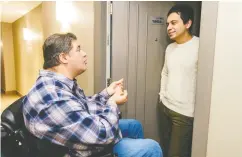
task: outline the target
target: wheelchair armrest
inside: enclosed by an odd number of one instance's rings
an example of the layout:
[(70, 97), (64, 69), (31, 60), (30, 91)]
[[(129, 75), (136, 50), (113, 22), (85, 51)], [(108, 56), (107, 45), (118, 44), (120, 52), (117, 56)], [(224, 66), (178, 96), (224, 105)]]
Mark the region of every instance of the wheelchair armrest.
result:
[(6, 123), (7, 128), (11, 130), (12, 131), (17, 129), (23, 126), (24, 125), (22, 112), (21, 111), (21, 107), (22, 101), (24, 97), (22, 97), (16, 101), (9, 106), (2, 112), (1, 117), (1, 124), (5, 125)]
[(6, 110), (6, 111), (2, 113), (1, 118), (2, 116), (1, 121), (1, 127), (3, 127), (8, 130), (8, 131), (13, 132), (16, 124), (15, 118), (12, 112), (8, 110)]

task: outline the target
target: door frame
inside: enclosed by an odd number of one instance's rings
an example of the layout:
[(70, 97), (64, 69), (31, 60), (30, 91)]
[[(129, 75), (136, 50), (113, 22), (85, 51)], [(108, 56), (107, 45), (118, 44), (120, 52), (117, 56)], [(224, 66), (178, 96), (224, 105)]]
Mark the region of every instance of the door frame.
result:
[[(208, 131), (209, 123), (211, 98), (212, 82), (213, 75), (214, 53), (216, 38), (217, 15), (219, 2), (212, 2), (202, 1), (201, 15), (200, 28), (200, 42), (198, 64), (197, 85), (196, 96), (196, 100), (194, 122), (193, 138), (192, 147), (192, 157), (205, 157), (207, 152)], [(109, 69), (107, 65), (103, 66), (103, 62), (96, 64), (97, 62), (95, 60), (95, 83), (97, 88), (95, 88), (95, 92), (100, 91), (101, 87), (106, 87), (106, 80), (109, 76), (109, 73), (105, 70)], [(105, 10), (105, 14), (101, 14), (102, 19), (106, 19), (106, 10), (107, 4), (103, 5), (100, 5), (101, 10)], [(107, 51), (95, 51), (95, 55), (103, 56), (99, 54)], [(102, 75), (105, 73), (105, 79), (100, 79), (100, 71)], [(106, 54), (102, 61), (106, 61), (107, 57)], [(103, 3), (107, 3), (105, 2), (93, 2), (98, 4)], [(106, 28), (106, 22), (101, 24)], [(106, 34), (101, 40), (106, 40)]]

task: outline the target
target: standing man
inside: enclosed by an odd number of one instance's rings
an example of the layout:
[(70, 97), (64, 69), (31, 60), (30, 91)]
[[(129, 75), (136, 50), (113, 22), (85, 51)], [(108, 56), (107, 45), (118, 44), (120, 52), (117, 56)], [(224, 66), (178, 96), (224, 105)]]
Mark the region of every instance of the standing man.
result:
[(197, 66), (198, 57), (199, 39), (198, 37), (192, 35), (191, 32), (194, 16), (193, 10), (190, 6), (182, 4), (178, 4), (171, 8), (167, 15), (167, 31), (168, 35), (174, 42), (168, 45), (166, 49), (166, 53), (164, 65), (161, 75), (160, 100), (160, 106), (162, 109), (162, 128), (163, 132), (161, 141), (164, 149), (164, 157), (191, 157), (191, 151), (193, 127), (195, 96), (196, 88)]

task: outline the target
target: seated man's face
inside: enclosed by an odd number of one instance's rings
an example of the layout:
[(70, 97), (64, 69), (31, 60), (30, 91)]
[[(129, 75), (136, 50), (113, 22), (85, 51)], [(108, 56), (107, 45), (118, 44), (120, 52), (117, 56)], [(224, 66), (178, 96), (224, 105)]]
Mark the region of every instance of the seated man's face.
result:
[(77, 40), (73, 40), (72, 43), (72, 47), (71, 52), (70, 50), (68, 57), (69, 55), (68, 60), (68, 69), (72, 71), (74, 74), (78, 75), (84, 72), (87, 68), (87, 56), (86, 52), (85, 52), (82, 50), (80, 45)]

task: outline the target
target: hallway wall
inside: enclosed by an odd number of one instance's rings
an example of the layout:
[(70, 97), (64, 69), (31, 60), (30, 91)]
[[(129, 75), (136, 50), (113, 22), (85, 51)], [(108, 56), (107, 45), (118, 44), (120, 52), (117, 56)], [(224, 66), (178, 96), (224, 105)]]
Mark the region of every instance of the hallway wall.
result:
[(16, 88), (17, 92), (23, 95), (27, 94), (29, 90), (30, 90), (37, 78), (38, 77), (39, 69), (41, 69), (43, 64), (42, 53), (42, 41), (43, 43), (42, 34), (43, 33), (42, 28), (41, 16), (42, 10), (42, 5), (40, 4), (39, 6), (35, 8), (25, 15), (13, 23), (13, 35), (15, 60), (16, 78)]
[[(44, 24), (43, 26), (44, 40), (48, 36), (54, 33), (72, 32), (76, 35), (81, 45), (83, 50), (87, 53), (88, 59), (88, 67), (87, 71), (77, 78), (77, 82), (84, 90), (86, 95), (90, 95), (94, 94), (94, 2), (88, 1), (84, 2), (78, 1), (74, 1), (71, 3), (67, 2), (63, 4), (69, 6), (64, 9), (69, 10), (66, 12), (70, 12), (70, 15), (58, 15), (58, 11), (56, 13), (56, 9), (60, 11), (63, 6), (62, 2), (43, 2), (42, 15), (42, 19)], [(58, 21), (57, 17), (61, 17)], [(65, 18), (69, 17), (71, 20)]]
[[(7, 48), (13, 53), (7, 53), (6, 58), (6, 62), (11, 69), (10, 70), (6, 69), (5, 72), (6, 73), (5, 80), (10, 81), (11, 86), (10, 90), (16, 91), (20, 94), (23, 95), (27, 94), (38, 77), (39, 71), (43, 65), (43, 57), (42, 46), (45, 39), (51, 34), (56, 33), (72, 32), (76, 35), (83, 49), (88, 54), (88, 70), (76, 79), (78, 83), (85, 91), (85, 94), (90, 95), (94, 94), (94, 2), (53, 2), (44, 2), (8, 26), (12, 29), (11, 34), (2, 34), (13, 41), (12, 45), (12, 49)], [(68, 12), (63, 12), (63, 6)], [(69, 22), (67, 27), (65, 21)], [(11, 41), (8, 39), (2, 42)], [(11, 45), (11, 42), (7, 42), (8, 45)], [(6, 88), (10, 87), (7, 83)], [(11, 74), (11, 76), (7, 75)]]
[(10, 23), (6, 23), (2, 22), (1, 25), (2, 47), (1, 49), (3, 65), (2, 69), (4, 73), (2, 79), (4, 79), (2, 83), (5, 85), (1, 88), (6, 92), (11, 92), (16, 90), (15, 67), (14, 47), (13, 44), (13, 36), (12, 29), (13, 31), (12, 24)]

